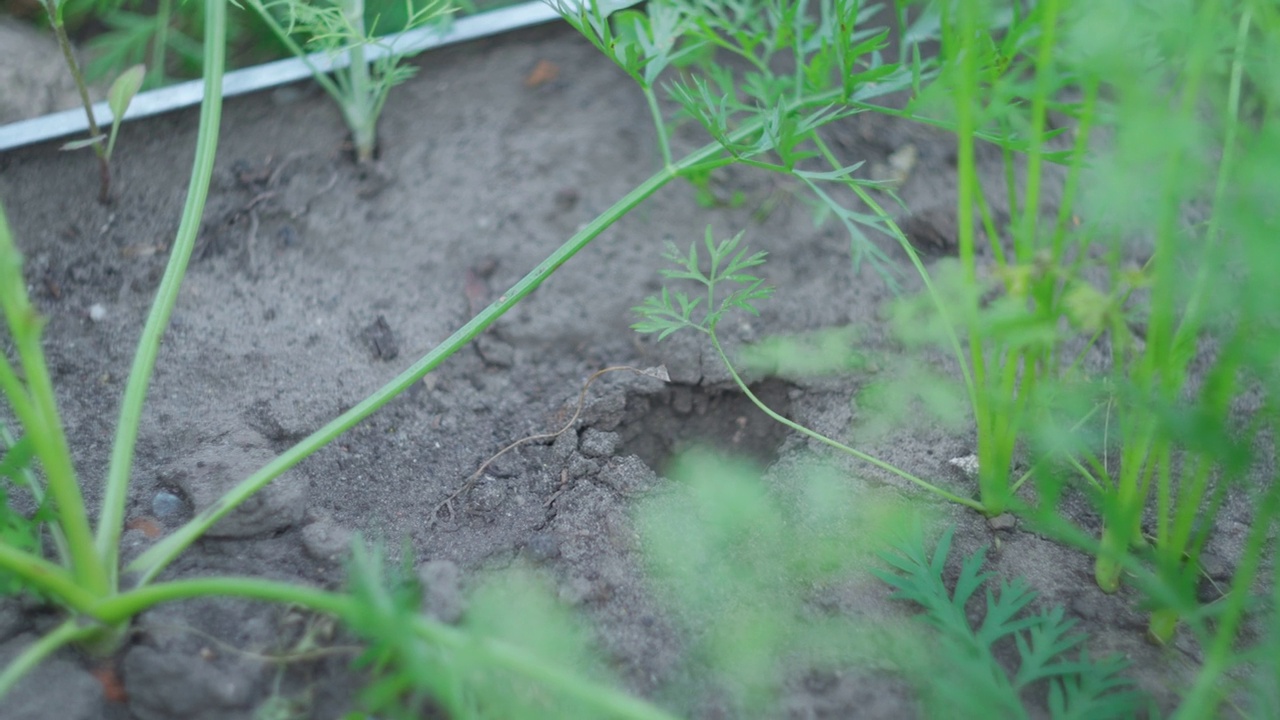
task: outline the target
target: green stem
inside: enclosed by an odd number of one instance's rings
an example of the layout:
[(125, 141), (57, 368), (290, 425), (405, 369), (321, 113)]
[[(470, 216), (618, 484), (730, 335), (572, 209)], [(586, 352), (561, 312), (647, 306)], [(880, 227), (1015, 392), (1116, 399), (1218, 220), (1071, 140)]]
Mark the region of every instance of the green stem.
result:
[(165, 74), (165, 60), (168, 42), (168, 35), (170, 28), (171, 6), (172, 0), (159, 0), (156, 9), (155, 23), (156, 33), (151, 46), (149, 76), (149, 87), (156, 88), (163, 85)]
[(82, 625), (74, 619), (69, 619), (25, 648), (14, 657), (0, 674), (0, 698), (4, 697), (24, 675), (54, 652), (68, 644), (73, 643), (90, 636), (99, 630), (95, 627)]
[[(1213, 639), (1206, 650), (1204, 661), (1191, 688), (1185, 695), (1172, 720), (1195, 720), (1217, 716), (1215, 710), (1223, 697), (1219, 684), (1233, 663), (1232, 659), (1237, 653), (1237, 633), (1243, 621), (1260, 565), (1270, 554), (1266, 552), (1270, 534), (1280, 512), (1280, 478), (1273, 477), (1265, 495), (1259, 503), (1228, 594), (1221, 612), (1218, 616)], [(1273, 578), (1276, 596), (1280, 598), (1280, 573)]]
[(1031, 108), (1030, 146), (1027, 151), (1027, 173), (1021, 225), (1015, 239), (1017, 260), (1021, 263), (1031, 262), (1038, 230), (1044, 137), (1048, 99), (1051, 92), (1053, 75), (1051, 71), (1055, 48), (1058, 13), (1058, 0), (1044, 0), (1036, 5), (1041, 14), (1040, 25), (1041, 36), (1036, 59), (1035, 82)]
[(58, 523), (66, 539), (72, 575), (76, 584), (89, 594), (104, 595), (110, 591), (109, 577), (94, 550), (91, 528), (75, 472), (40, 340), (44, 322), (30, 302), (22, 273), (21, 256), (15, 247), (4, 211), (0, 208), (0, 308), (3, 312), (26, 380), (25, 387), (7, 360), (0, 362), (0, 386), (33, 446), (35, 456), (39, 458), (46, 480), (46, 489), (53, 501)]
[(21, 578), (24, 583), (74, 610), (83, 612), (104, 596), (87, 589), (65, 568), (32, 554), (24, 552), (6, 543), (0, 543), (0, 569)]
[[(18, 483), (29, 491), (36, 506), (44, 506), (46, 495), (44, 488), (30, 467), (25, 467), (18, 470)], [(64, 566), (70, 563), (70, 556), (65, 537), (59, 525), (51, 522), (47, 527), (59, 560)], [(0, 420), (0, 441), (3, 445), (0, 451), (11, 450), (17, 442), (7, 425)], [(0, 355), (0, 377), (7, 375), (12, 376), (12, 371), (4, 357)], [(5, 387), (5, 394), (11, 398), (8, 382), (0, 379), (0, 386)]]
[[(970, 402), (976, 407), (976, 391), (970, 370), (965, 360), (965, 355), (959, 336), (956, 332), (956, 324), (947, 304), (934, 284), (931, 277), (918, 253), (892, 217), (859, 183), (851, 182), (847, 184), (862, 201), (884, 223), (885, 227), (909, 259), (934, 303), (946, 329), (948, 342), (960, 368)], [(815, 134), (815, 142), (820, 152), (833, 169), (840, 167), (840, 163), (825, 141)]]
[(904, 479), (950, 501), (985, 513), (985, 507), (979, 502), (953, 494), (875, 457), (846, 445), (810, 429), (785, 417), (771, 409), (750, 390), (731, 363), (721, 345), (715, 332), (702, 329), (709, 337), (721, 360), (739, 389), (763, 412), (774, 420), (795, 431)]
[[(86, 115), (90, 138), (96, 138), (102, 135), (93, 112), (93, 105), (88, 92), (88, 88), (63, 23), (59, 0), (43, 0), (43, 4), (60, 47), (65, 62), (76, 86)], [(100, 141), (91, 145), (99, 161), (100, 183), (99, 202), (105, 204), (110, 201), (110, 169), (105, 147)]]
[(204, 46), (204, 90), (194, 163), (184, 210), (167, 266), (141, 337), (126, 387), (112, 453), (97, 534), (97, 553), (114, 579), (117, 571), (119, 544), (132, 464), (144, 402), (162, 337), (178, 295), (200, 226), (215, 159), (222, 102), (222, 80), (225, 62), (226, 0), (209, 0), (206, 4), (206, 32)]
[(288, 33), (260, 0), (245, 0), (250, 7), (255, 11), (276, 37), (291, 53), (305, 64), (315, 80), (340, 107), (345, 107), (344, 95), (336, 83), (325, 73), (312, 63), (308, 54)]
[(663, 163), (663, 167), (671, 167), (672, 159), (667, 130), (657, 98), (651, 87), (647, 85), (641, 85), (651, 115), (660, 149)]
[(354, 40), (348, 48), (349, 62), (347, 69), (349, 80), (349, 95), (341, 105), (345, 117), (352, 132), (358, 163), (366, 163), (372, 160), (376, 144), (376, 115), (372, 112), (377, 100), (377, 90), (373, 88), (365, 53), (364, 41), (365, 37), (364, 10), (364, 0), (342, 0), (343, 13)]
[[(463, 630), (439, 623), (420, 615), (413, 619), (412, 632), (427, 641), (445, 649), (477, 653), (491, 664), (509, 669), (574, 697), (585, 704), (610, 716), (642, 720), (674, 720), (670, 715), (647, 703), (618, 691), (585, 680), (518, 646), (490, 638), (479, 638)], [(122, 622), (155, 605), (184, 599), (212, 596), (231, 596), (304, 606), (313, 611), (350, 618), (361, 612), (361, 606), (354, 598), (299, 585), (254, 578), (198, 578), (154, 584), (126, 592), (99, 603), (93, 613), (97, 618), (109, 622)]]

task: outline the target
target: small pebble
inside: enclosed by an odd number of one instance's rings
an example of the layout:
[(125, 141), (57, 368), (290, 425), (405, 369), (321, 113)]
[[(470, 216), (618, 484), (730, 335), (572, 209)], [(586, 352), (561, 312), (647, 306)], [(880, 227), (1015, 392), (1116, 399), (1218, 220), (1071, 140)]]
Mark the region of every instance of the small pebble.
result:
[(977, 455), (971, 454), (966, 456), (954, 458), (948, 461), (949, 464), (957, 468), (969, 479), (974, 479), (978, 476), (979, 470), (979, 463)]
[(1016, 526), (1016, 517), (1010, 513), (1005, 513), (988, 519), (988, 525), (993, 530), (1013, 530)]
[(151, 503), (152, 513), (155, 517), (163, 521), (167, 521), (177, 519), (185, 513), (186, 509), (185, 502), (178, 496), (170, 492), (162, 490), (154, 495)]
[(107, 312), (105, 307), (101, 303), (96, 303), (91, 305), (88, 311), (89, 318), (94, 322), (100, 322), (106, 318)]
[(307, 555), (314, 559), (322, 561), (334, 561), (343, 558), (351, 545), (352, 535), (350, 531), (326, 519), (320, 519), (304, 527), (301, 532), (303, 547)]

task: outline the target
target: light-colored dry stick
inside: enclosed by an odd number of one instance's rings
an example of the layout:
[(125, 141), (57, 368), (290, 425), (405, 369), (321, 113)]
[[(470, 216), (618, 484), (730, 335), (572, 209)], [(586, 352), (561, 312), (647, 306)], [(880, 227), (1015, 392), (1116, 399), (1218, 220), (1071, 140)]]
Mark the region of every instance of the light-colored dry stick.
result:
[(584, 408), (586, 395), (589, 388), (598, 378), (608, 373), (618, 371), (628, 371), (647, 377), (655, 378), (670, 383), (670, 377), (665, 367), (660, 365), (652, 368), (642, 369), (629, 366), (614, 366), (601, 369), (590, 376), (581, 388), (576, 408), (572, 416), (565, 425), (555, 432), (531, 435), (518, 440), (506, 446), (490, 457), (455, 490), (435, 507), (432, 514), (434, 519), (440, 519), (441, 510), (448, 510), (444, 519), (452, 520), (455, 516), (452, 501), (473, 488), (477, 480), (492, 463), (508, 452), (526, 443), (541, 440), (553, 440), (573, 427)]

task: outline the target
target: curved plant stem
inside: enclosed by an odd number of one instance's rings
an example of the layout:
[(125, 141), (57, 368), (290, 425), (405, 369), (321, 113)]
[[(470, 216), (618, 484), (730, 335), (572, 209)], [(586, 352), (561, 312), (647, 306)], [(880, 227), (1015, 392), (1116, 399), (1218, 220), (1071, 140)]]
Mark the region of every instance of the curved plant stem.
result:
[(791, 420), (774, 411), (753, 393), (739, 375), (729, 360), (713, 328), (707, 332), (721, 360), (740, 390), (763, 412), (774, 420), (795, 431), (900, 477), (945, 499), (985, 513), (985, 507), (979, 502), (956, 495), (868, 454), (843, 444)]
[[(76, 86), (87, 120), (90, 138), (98, 138), (102, 136), (93, 111), (93, 104), (89, 96), (87, 85), (63, 23), (61, 3), (57, 0), (43, 0), (43, 4), (63, 55), (64, 60)], [(106, 205), (110, 200), (110, 190), (111, 178), (109, 160), (105, 147), (100, 141), (91, 145), (99, 161), (100, 187), (98, 201)]]
[(119, 539), (122, 532), (124, 510), (142, 409), (163, 334), (175, 304), (200, 225), (208, 192), (216, 153), (222, 102), (222, 79), (225, 61), (226, 0), (210, 0), (206, 5), (206, 33), (204, 45), (204, 91), (193, 171), (180, 225), (172, 247), (170, 259), (139, 343), (122, 403), (97, 533), (97, 552), (114, 580), (117, 572)]
[(672, 159), (667, 127), (663, 119), (662, 112), (655, 94), (651, 87), (644, 85), (642, 89), (651, 115), (662, 158), (663, 167), (671, 167)]
[(51, 380), (40, 342), (44, 322), (30, 302), (21, 270), (21, 256), (14, 245), (5, 214), (0, 208), (0, 304), (25, 380), (24, 384), (6, 358), (0, 354), (0, 388), (29, 438), (46, 478), (46, 489), (53, 502), (67, 547), (70, 575), (79, 589), (97, 596), (110, 591), (109, 577), (94, 551), (91, 528), (72, 462), (70, 450), (58, 410)]
[(75, 619), (68, 619), (52, 631), (44, 635), (23, 650), (9, 662), (0, 674), (0, 697), (4, 697), (11, 688), (29, 671), (58, 649), (98, 632), (98, 628), (82, 625)]
[(77, 578), (66, 569), (33, 554), (22, 551), (6, 543), (0, 543), (0, 570), (14, 575), (33, 588), (58, 599), (62, 603), (78, 611), (83, 611), (99, 600), (101, 595), (90, 591), (82, 586)]
[[(495, 665), (544, 683), (603, 713), (595, 716), (623, 717), (633, 720), (675, 720), (672, 716), (649, 704), (619, 691), (586, 680), (516, 645), (490, 638), (483, 638), (419, 615), (414, 618), (412, 632), (428, 642), (448, 650), (463, 650), (480, 655)], [(106, 622), (122, 622), (155, 605), (190, 598), (216, 596), (230, 596), (300, 605), (317, 612), (349, 617), (362, 611), (359, 603), (352, 597), (289, 583), (251, 578), (199, 578), (160, 583), (132, 590), (103, 601), (94, 608), (93, 615)]]

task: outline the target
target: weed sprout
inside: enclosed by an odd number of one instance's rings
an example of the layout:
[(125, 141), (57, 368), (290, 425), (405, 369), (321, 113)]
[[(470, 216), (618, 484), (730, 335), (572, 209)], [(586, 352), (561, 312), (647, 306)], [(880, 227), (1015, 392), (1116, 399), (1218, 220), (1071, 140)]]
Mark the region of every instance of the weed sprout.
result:
[(88, 147), (92, 148), (99, 162), (99, 175), (100, 179), (98, 201), (104, 204), (109, 203), (111, 198), (111, 176), (110, 163), (122, 119), (137, 92), (141, 89), (146, 70), (144, 65), (135, 65), (123, 71), (112, 83), (108, 92), (108, 105), (112, 115), (112, 123), (108, 133), (103, 133), (97, 123), (85, 78), (70, 42), (63, 20), (63, 3), (58, 0), (43, 0), (43, 5), (79, 94), (89, 128), (89, 136), (85, 139), (69, 142), (63, 145), (62, 150), (72, 150)]

